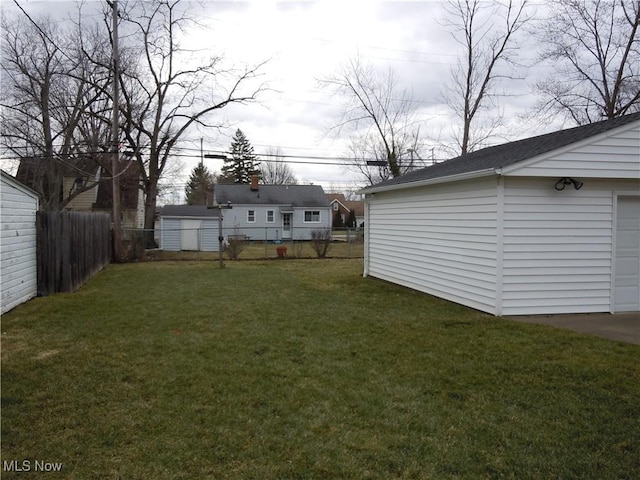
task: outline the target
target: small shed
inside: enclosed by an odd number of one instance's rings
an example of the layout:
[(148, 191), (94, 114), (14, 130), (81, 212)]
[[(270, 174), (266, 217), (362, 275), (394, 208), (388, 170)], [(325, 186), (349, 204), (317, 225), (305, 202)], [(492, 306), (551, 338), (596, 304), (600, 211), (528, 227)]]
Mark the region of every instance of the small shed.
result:
[(219, 251), (219, 230), (218, 217), (219, 213), (218, 209), (210, 209), (202, 205), (167, 205), (162, 208), (159, 216), (160, 230), (160, 248), (166, 251)]
[(39, 207), (38, 194), (26, 187), (4, 171), (0, 171), (1, 175), (0, 194), (0, 280), (1, 298), (0, 313), (3, 314), (20, 304), (36, 296), (37, 292), (36, 214)]
[(483, 149), (363, 189), (366, 209), (364, 276), (369, 275), (419, 290), (496, 315), (514, 315), (640, 311), (640, 112), (630, 115)]

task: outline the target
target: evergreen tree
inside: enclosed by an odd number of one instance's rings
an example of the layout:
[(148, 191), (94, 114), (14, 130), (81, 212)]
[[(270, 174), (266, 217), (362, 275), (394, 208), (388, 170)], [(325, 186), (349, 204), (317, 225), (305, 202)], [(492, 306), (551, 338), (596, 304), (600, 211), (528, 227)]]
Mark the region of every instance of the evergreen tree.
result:
[(357, 227), (357, 220), (354, 208), (350, 209), (350, 210), (346, 226), (350, 228), (354, 228)]
[(250, 183), (252, 175), (260, 175), (259, 164), (259, 159), (254, 155), (252, 145), (242, 131), (239, 128), (232, 140), (230, 152), (230, 157), (224, 163), (222, 169), (221, 182), (228, 183)]
[(342, 215), (339, 210), (335, 212), (335, 213), (333, 221), (333, 227), (336, 228), (340, 228), (344, 227), (344, 223), (343, 220)]
[(188, 182), (185, 188), (185, 193), (187, 204), (192, 205), (212, 205), (213, 199), (214, 175), (201, 163), (193, 169)]

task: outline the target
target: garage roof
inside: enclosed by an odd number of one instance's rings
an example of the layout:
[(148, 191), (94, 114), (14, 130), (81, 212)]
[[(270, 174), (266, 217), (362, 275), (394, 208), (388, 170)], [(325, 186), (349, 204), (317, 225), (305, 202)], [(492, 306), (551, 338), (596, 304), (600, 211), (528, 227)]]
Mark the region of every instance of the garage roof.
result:
[(364, 188), (360, 193), (372, 193), (380, 189), (386, 190), (391, 189), (395, 186), (407, 186), (406, 184), (439, 178), (443, 178), (499, 169), (561, 148), (600, 134), (640, 120), (640, 112), (620, 117), (590, 124), (567, 129), (486, 148), (453, 158), (449, 160), (384, 181), (373, 186)]

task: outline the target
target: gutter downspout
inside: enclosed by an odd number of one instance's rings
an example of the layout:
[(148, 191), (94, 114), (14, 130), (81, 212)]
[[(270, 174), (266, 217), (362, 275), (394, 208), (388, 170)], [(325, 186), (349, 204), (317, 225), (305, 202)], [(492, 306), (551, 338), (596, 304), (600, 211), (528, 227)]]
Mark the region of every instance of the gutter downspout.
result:
[(504, 178), (501, 174), (501, 170), (497, 168), (496, 172), (497, 176), (496, 185), (496, 201), (497, 201), (496, 216), (496, 280), (495, 316), (501, 316), (503, 308), (503, 271), (504, 249)]

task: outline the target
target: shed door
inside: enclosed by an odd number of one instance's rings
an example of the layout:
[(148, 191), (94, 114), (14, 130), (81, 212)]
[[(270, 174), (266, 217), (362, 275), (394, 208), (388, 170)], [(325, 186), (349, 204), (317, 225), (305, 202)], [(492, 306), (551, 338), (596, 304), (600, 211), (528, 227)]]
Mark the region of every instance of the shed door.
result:
[(188, 250), (195, 251), (200, 250), (200, 238), (201, 220), (183, 219), (182, 221), (181, 244), (181, 250)]
[(614, 292), (614, 312), (635, 311), (640, 311), (640, 197), (622, 197), (618, 197), (616, 225), (615, 269)]

